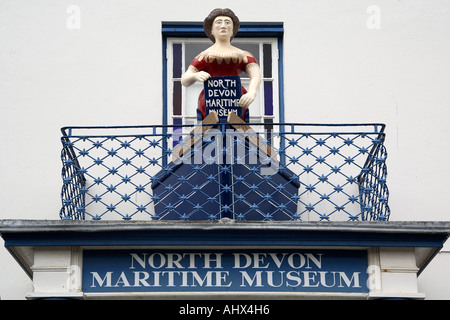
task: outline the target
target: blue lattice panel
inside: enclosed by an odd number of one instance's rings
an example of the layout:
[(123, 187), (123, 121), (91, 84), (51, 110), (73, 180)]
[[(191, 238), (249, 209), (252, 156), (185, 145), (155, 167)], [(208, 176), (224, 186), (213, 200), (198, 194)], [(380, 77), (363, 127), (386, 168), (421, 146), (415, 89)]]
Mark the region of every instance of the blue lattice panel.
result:
[(172, 162), (154, 177), (154, 182), (152, 185), (155, 210), (154, 219), (163, 220), (217, 220), (220, 216), (220, 203), (217, 199), (220, 192), (220, 185), (217, 178), (219, 171), (219, 167), (213, 164), (195, 165), (182, 163), (177, 165)]
[[(177, 165), (172, 162), (152, 179), (156, 180), (152, 186), (155, 205), (155, 218), (163, 220), (214, 220), (225, 217), (248, 221), (293, 220), (297, 212), (298, 190), (300, 186), (297, 175), (285, 168), (270, 175), (261, 174), (264, 165), (258, 157), (251, 158), (249, 142), (244, 139), (237, 139), (233, 148), (237, 148), (237, 143), (243, 143), (245, 161), (238, 162), (235, 157), (230, 165), (224, 161), (220, 164), (206, 164), (196, 165), (189, 163), (182, 163)], [(202, 151), (206, 144), (201, 147), (197, 146), (191, 150), (191, 153)], [(231, 154), (237, 155), (238, 151)], [(276, 167), (280, 167), (278, 161)]]
[(296, 175), (289, 170), (280, 171), (273, 175), (263, 175), (259, 174), (261, 166), (255, 165), (249, 165), (237, 164), (232, 167), (233, 177), (233, 208), (235, 215), (235, 219), (242, 220), (270, 221), (293, 220), (297, 212), (298, 190), (300, 185), (296, 179)]

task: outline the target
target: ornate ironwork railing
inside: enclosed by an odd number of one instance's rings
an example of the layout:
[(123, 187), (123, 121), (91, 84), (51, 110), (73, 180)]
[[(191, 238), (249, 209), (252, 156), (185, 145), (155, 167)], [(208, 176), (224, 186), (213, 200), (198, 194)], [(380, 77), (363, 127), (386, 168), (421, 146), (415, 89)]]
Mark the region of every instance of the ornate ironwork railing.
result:
[(225, 217), (238, 220), (251, 221), (291, 220), (304, 221), (377, 221), (389, 219), (386, 160), (387, 154), (384, 144), (385, 136), (383, 124), (337, 125), (302, 124), (237, 124), (223, 124), (192, 126), (67, 127), (62, 128), (62, 207), (60, 213), (61, 219), (187, 220), (217, 220)]

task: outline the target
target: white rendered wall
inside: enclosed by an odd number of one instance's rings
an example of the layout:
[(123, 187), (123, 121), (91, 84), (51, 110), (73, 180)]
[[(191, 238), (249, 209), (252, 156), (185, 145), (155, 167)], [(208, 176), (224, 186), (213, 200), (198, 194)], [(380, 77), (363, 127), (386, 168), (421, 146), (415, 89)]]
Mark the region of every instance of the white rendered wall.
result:
[[(292, 122), (344, 123), (367, 122), (383, 122), (387, 124), (388, 182), (390, 193), (391, 220), (448, 220), (449, 208), (447, 182), (450, 178), (448, 159), (450, 152), (449, 106), (450, 102), (450, 0), (409, 0), (405, 1), (377, 0), (309, 0), (187, 1), (175, 0), (157, 1), (47, 0), (39, 1), (17, 0), (0, 0), (0, 168), (1, 172), (0, 199), (0, 219), (59, 219), (61, 176), (59, 128), (68, 125), (114, 125), (161, 124), (162, 117), (161, 21), (202, 21), (212, 8), (228, 6), (232, 8), (242, 21), (283, 21), (285, 26), (284, 48), (285, 118)], [(3, 246), (2, 241), (0, 251), (0, 295), (2, 299), (22, 299), (31, 288), (31, 282)], [(439, 254), (419, 279), (419, 290), (434, 299), (450, 299), (449, 252)]]

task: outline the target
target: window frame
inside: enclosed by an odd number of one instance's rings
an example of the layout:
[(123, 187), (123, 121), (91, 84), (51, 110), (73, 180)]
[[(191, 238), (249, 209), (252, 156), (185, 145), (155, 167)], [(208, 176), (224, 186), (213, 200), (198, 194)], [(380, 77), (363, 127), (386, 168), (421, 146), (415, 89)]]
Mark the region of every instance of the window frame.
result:
[[(258, 92), (258, 106), (253, 105), (250, 109), (250, 122), (255, 123), (273, 123), (279, 122), (278, 76), (278, 64), (273, 62), (278, 61), (278, 52), (277, 39), (273, 37), (269, 38), (241, 38), (233, 40), (233, 44), (238, 47), (245, 44), (251, 44), (258, 47), (258, 52), (251, 52), (258, 56), (261, 70), (262, 81), (260, 89)], [(179, 38), (169, 37), (167, 40), (167, 61), (168, 65), (167, 86), (168, 93), (173, 93), (175, 88), (175, 83), (178, 83), (181, 97), (179, 109), (180, 114), (174, 115), (174, 95), (168, 94), (167, 99), (167, 121), (175, 125), (174, 119), (181, 119), (181, 124), (189, 124), (196, 123), (197, 116), (195, 112), (188, 114), (187, 109), (194, 109), (192, 105), (188, 108), (187, 91), (193, 89), (180, 86), (181, 77), (177, 77), (173, 76), (171, 68), (174, 64), (174, 45), (181, 45), (181, 64), (182, 74), (189, 66), (185, 56), (186, 52), (186, 45), (193, 44), (204, 44), (210, 47), (211, 43), (209, 39), (191, 38)], [(264, 59), (267, 59), (267, 52), (264, 53), (264, 46), (269, 44), (271, 49), (269, 58), (272, 63), (270, 67), (270, 76), (266, 77), (265, 72)], [(245, 87), (248, 87), (249, 78), (245, 74), (242, 82)], [(271, 115), (265, 112), (267, 106), (271, 107)], [(269, 105), (266, 106), (267, 98), (271, 99)], [(196, 108), (196, 99), (195, 101), (195, 110)], [(189, 103), (193, 103), (190, 99)]]

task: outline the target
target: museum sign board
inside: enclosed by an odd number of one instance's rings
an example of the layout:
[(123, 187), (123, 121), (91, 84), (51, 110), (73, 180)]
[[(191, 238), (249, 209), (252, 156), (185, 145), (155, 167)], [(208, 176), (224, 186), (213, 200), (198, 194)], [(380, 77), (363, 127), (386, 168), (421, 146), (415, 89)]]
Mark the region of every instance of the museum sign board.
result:
[(367, 282), (367, 250), (357, 250), (257, 249), (171, 250), (162, 249), (142, 250), (129, 249), (125, 250), (84, 250), (83, 257), (82, 289), (84, 293), (117, 292), (298, 292), (368, 293)]

